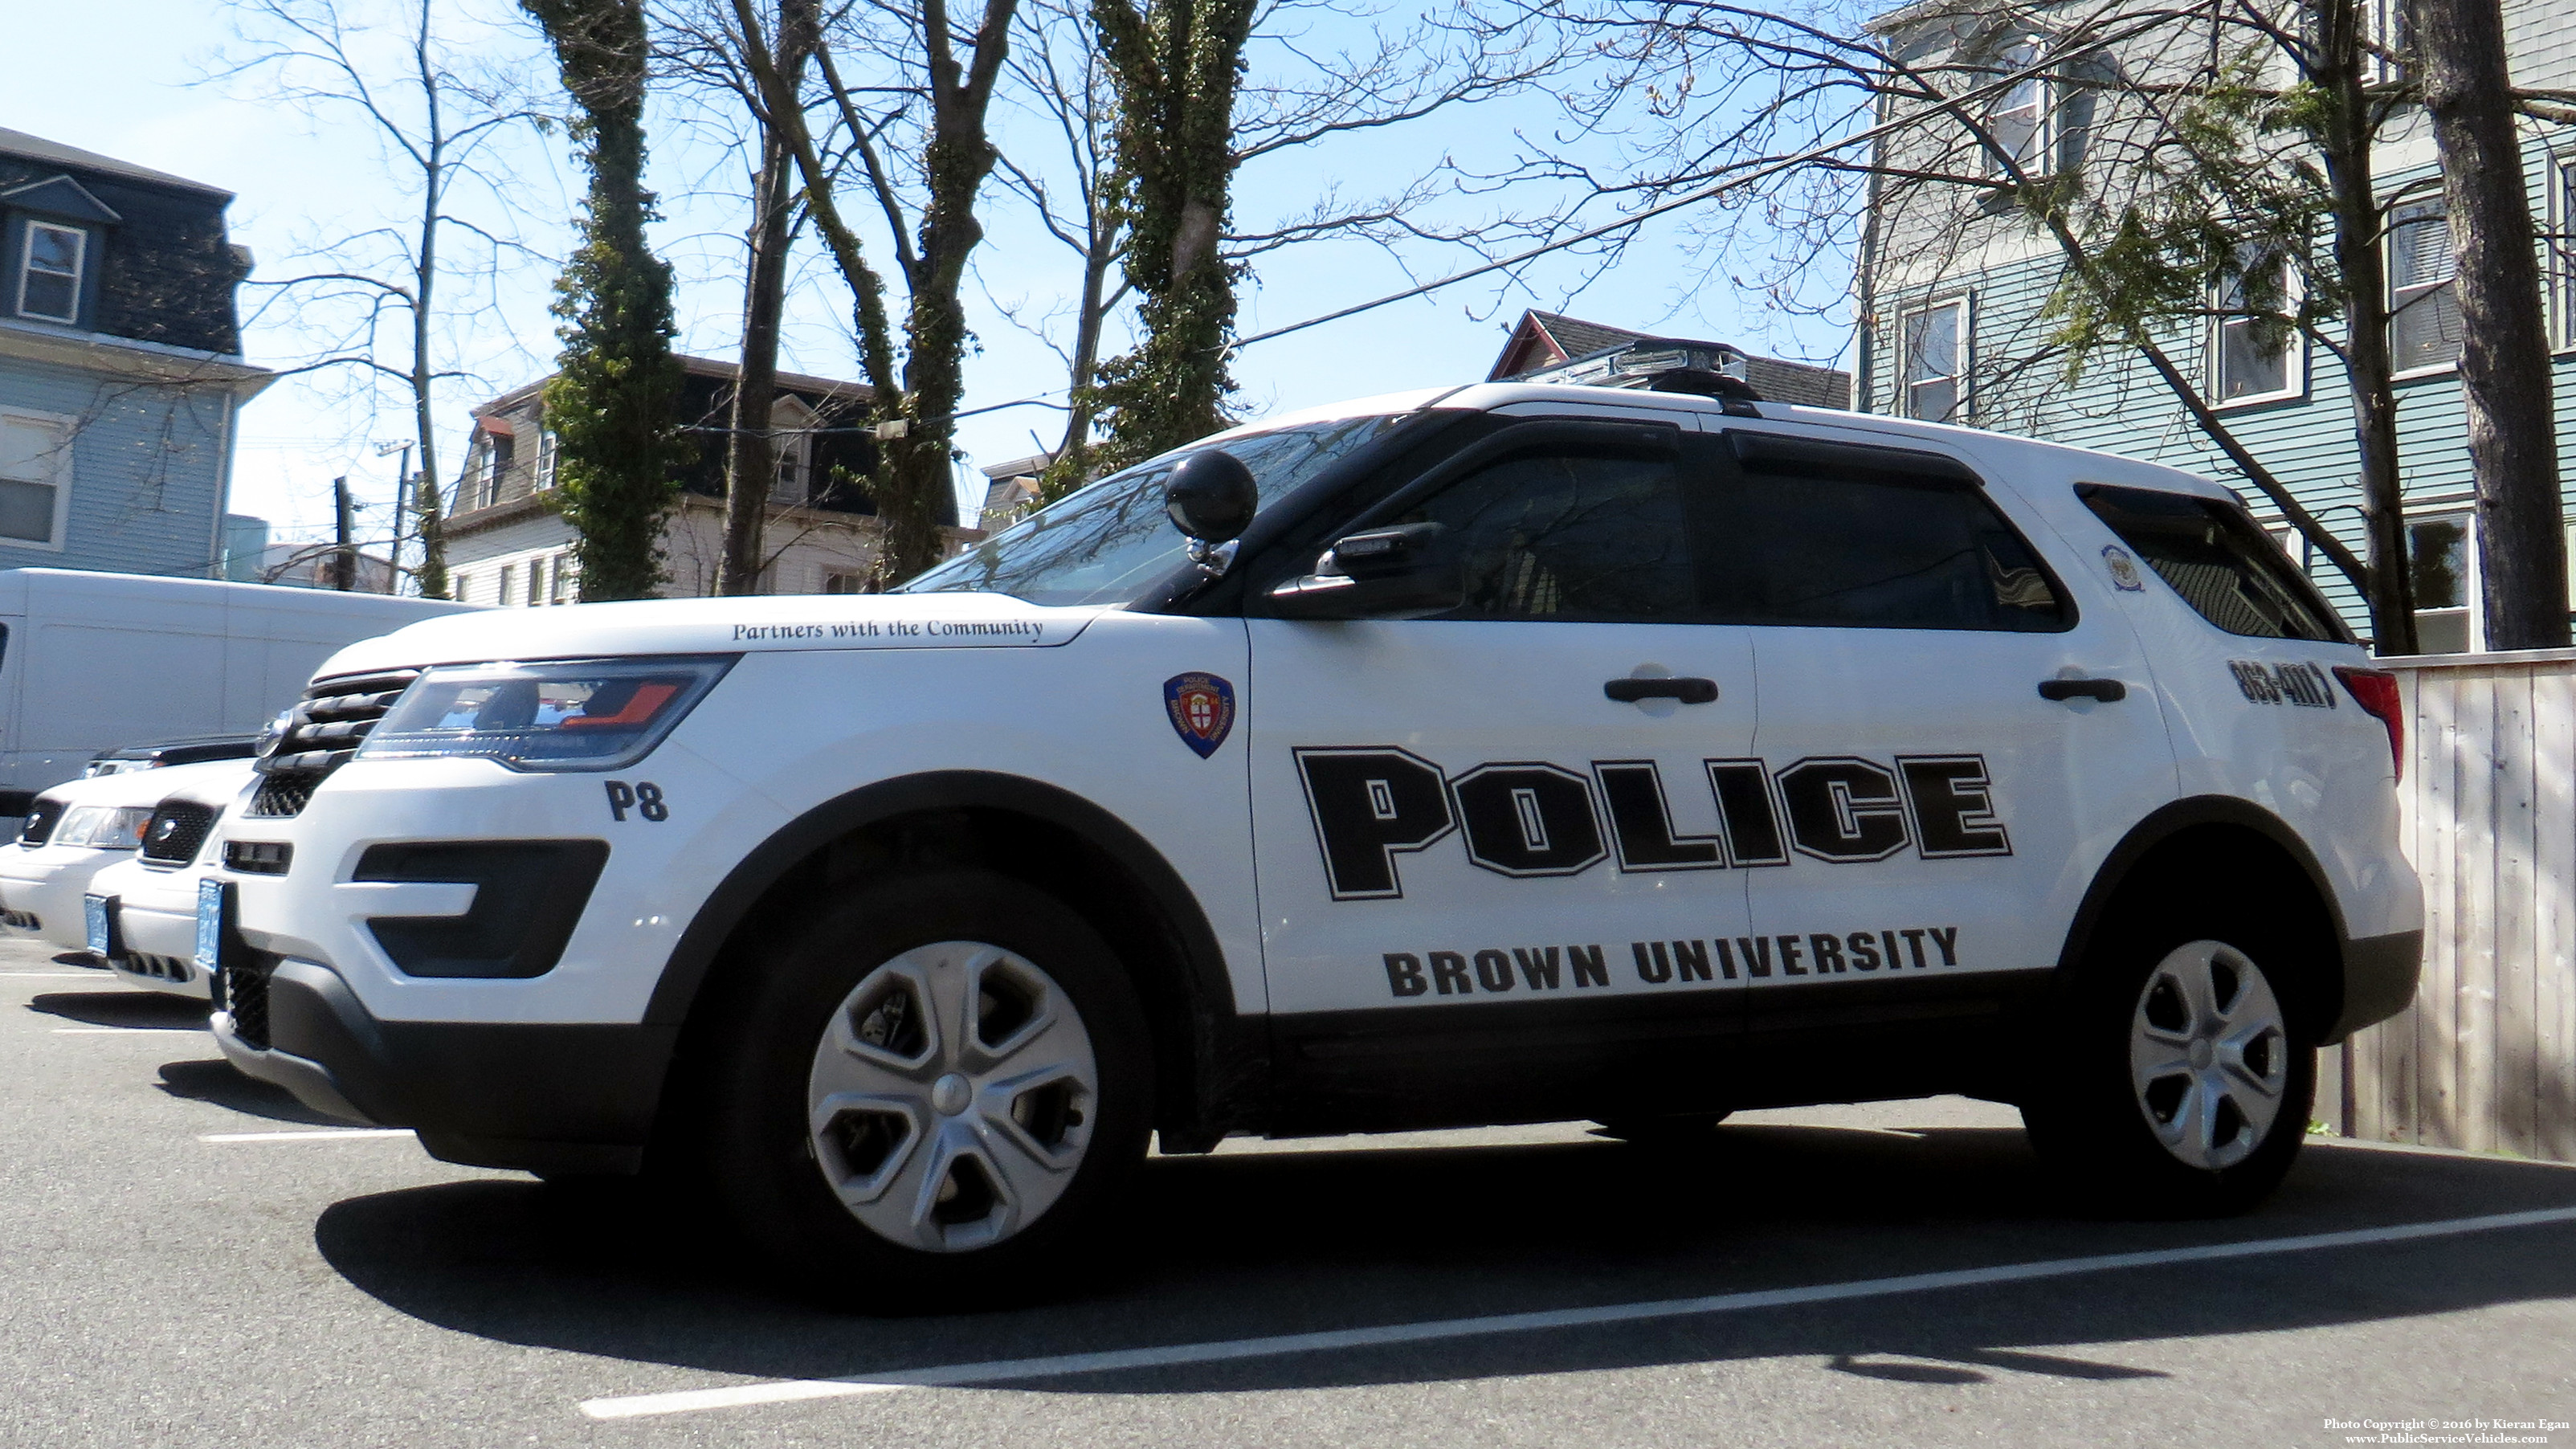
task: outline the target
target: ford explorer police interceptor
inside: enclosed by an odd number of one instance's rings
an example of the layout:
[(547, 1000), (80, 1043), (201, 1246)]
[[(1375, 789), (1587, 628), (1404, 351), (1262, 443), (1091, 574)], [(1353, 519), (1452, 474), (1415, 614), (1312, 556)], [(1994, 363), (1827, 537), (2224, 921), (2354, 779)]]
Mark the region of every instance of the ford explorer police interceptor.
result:
[(2279, 1181), (2308, 1127), (2315, 1048), (2398, 1011), (2415, 985), (2422, 905), (2396, 841), (2397, 691), (2223, 487), (2149, 464), (1963, 429), (1691, 393), (1491, 383), (1373, 399), (1240, 428), (1097, 483), (887, 595), (644, 602), (435, 618), (345, 649), (322, 669), (224, 823), (199, 918), (223, 1048), (237, 1065), (343, 1117), (412, 1127), (439, 1158), (564, 1176), (672, 1167), (713, 1190), (742, 1234), (803, 1281), (866, 1303), (990, 1291), (1063, 1264), (1147, 1150), (1204, 1151), (1232, 1132), (1282, 1136), (1587, 1118), (1633, 1138), (1703, 1126), (1733, 1109), (1958, 1092), (2018, 1104), (2042, 1156), (2118, 1211), (2165, 1214), (2239, 1211)]

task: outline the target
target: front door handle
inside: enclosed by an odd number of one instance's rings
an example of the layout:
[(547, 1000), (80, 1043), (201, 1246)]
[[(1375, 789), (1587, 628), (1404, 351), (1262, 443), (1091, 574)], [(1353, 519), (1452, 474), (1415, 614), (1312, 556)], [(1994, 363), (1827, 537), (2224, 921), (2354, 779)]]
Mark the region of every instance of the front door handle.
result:
[(1613, 702), (1634, 703), (1653, 698), (1670, 698), (1685, 704), (1702, 704), (1715, 701), (1719, 695), (1718, 685), (1711, 679), (1695, 677), (1631, 678), (1610, 679), (1603, 686), (1603, 694)]
[(2126, 685), (2117, 679), (2094, 678), (2056, 678), (2041, 681), (2036, 688), (2043, 699), (2060, 702), (2077, 698), (2091, 698), (2105, 703), (2121, 701), (2127, 695)]

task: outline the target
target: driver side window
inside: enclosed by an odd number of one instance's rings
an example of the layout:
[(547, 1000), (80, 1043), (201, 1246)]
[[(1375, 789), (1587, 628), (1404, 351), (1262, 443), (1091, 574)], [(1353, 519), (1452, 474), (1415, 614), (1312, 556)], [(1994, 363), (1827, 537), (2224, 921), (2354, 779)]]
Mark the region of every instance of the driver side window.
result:
[(1477, 471), (1381, 525), (1432, 522), (1442, 527), (1442, 546), (1463, 565), (1464, 601), (1458, 608), (1429, 616), (1441, 619), (1582, 622), (1686, 622), (1702, 612), (1679, 472), (1674, 460), (1548, 451), (1511, 458)]

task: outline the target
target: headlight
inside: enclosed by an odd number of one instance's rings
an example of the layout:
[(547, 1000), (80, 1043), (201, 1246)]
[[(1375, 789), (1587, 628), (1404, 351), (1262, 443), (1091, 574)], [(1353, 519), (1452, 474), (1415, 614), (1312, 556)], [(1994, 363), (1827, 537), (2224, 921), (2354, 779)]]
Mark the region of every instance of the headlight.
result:
[(154, 812), (150, 806), (111, 807), (87, 806), (69, 810), (52, 834), (48, 843), (97, 849), (134, 850), (140, 843)]
[(370, 760), (461, 756), (490, 759), (512, 768), (533, 771), (608, 770), (627, 767), (650, 752), (725, 673), (733, 656), (436, 667), (423, 673), (366, 738), (356, 757)]

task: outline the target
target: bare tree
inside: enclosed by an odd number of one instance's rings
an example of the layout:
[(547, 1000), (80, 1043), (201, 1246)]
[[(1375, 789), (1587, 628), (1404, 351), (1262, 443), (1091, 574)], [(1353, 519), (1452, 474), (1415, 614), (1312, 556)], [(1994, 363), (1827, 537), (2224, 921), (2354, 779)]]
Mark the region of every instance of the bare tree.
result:
[(1003, 184), (1029, 207), (1043, 229), (1078, 258), (1078, 287), (1070, 309), (1071, 335), (1059, 346), (1048, 326), (1024, 320), (1012, 307), (998, 305), (1007, 318), (1054, 346), (1067, 367), (1067, 420), (1047, 475), (1056, 493), (1092, 473), (1089, 450), (1097, 404), (1093, 388), (1108, 320), (1133, 289), (1119, 271), (1127, 240), (1110, 191), (1115, 112), (1086, 16), (1075, 0), (1023, 0), (1019, 33), (1008, 62), (1011, 96), (1062, 151), (1053, 158), (1062, 170), (1036, 163), (1033, 146), (1016, 158), (1007, 148), (997, 163)]
[[(1697, 197), (1704, 265), (1739, 262), (1785, 311), (1838, 308), (1857, 259), (1865, 355), (1908, 346), (1887, 302), (1996, 265), (2053, 258), (2059, 277), (2037, 334), (1981, 344), (1973, 385), (1980, 422), (2069, 406), (2069, 379), (2129, 361), (2364, 595), (2380, 650), (2409, 653), (2416, 644), (2399, 473), (2384, 243), (2406, 190), (2384, 195), (2373, 175), (2374, 151), (2412, 97), (2398, 61), (2355, 0), (2311, 0), (1913, 6), (1873, 31), (1859, 11), (1794, 16), (1728, 4), (1653, 7), (1527, 0), (1519, 22), (1565, 25), (1603, 61), (1575, 110), (1591, 137), (1618, 135), (1630, 148), (1605, 163), (1565, 149), (1538, 155), (1531, 168), (1588, 189), (1601, 206), (1641, 208)], [(2297, 337), (2341, 365), (2349, 379), (2367, 532), (2366, 561), (2314, 516), (2227, 418), (2196, 356), (2233, 323), (2264, 354)]]
[(1485, 246), (1532, 227), (1525, 219), (1499, 216), (1440, 228), (1421, 219), (1426, 205), (1451, 193), (1446, 157), (1392, 194), (1346, 202), (1329, 186), (1312, 189), (1308, 206), (1256, 232), (1234, 229), (1235, 178), (1248, 164), (1304, 153), (1333, 138), (1397, 127), (1442, 111), (1515, 93), (1557, 70), (1568, 54), (1555, 27), (1518, 28), (1440, 17), (1392, 28), (1369, 25), (1367, 45), (1342, 51), (1310, 46), (1301, 20), (1322, 13), (1349, 25), (1370, 13), (1314, 0), (1091, 0), (1100, 53), (1118, 105), (1114, 174), (1117, 214), (1129, 233), (1122, 262), (1140, 303), (1138, 344), (1101, 367), (1093, 398), (1111, 435), (1096, 466), (1119, 467), (1224, 426), (1237, 289), (1258, 254), (1301, 242), (1358, 236), (1391, 247), (1410, 241)]
[[(493, 314), (493, 298), (455, 289), (491, 279), (532, 254), (507, 227), (517, 199), (503, 196), (498, 144), (541, 119), (516, 81), (441, 30), (435, 0), (404, 0), (388, 10), (402, 21), (399, 39), (382, 43), (351, 0), (233, 0), (243, 48), (213, 78), (253, 87), (263, 99), (366, 126), (416, 204), (414, 215), (323, 242), (304, 259), (311, 268), (284, 278), (249, 281), (272, 292), (259, 311), (273, 318), (289, 316), (322, 339), (316, 356), (289, 372), (350, 368), (365, 374), (364, 392), (389, 383), (407, 398), (421, 458), (418, 525), (425, 555), (416, 578), (425, 597), (445, 597), (447, 586), (437, 488), (436, 400), (440, 383), (473, 375), (459, 365), (445, 324)], [(490, 204), (470, 219), (459, 208), (476, 191)]]

